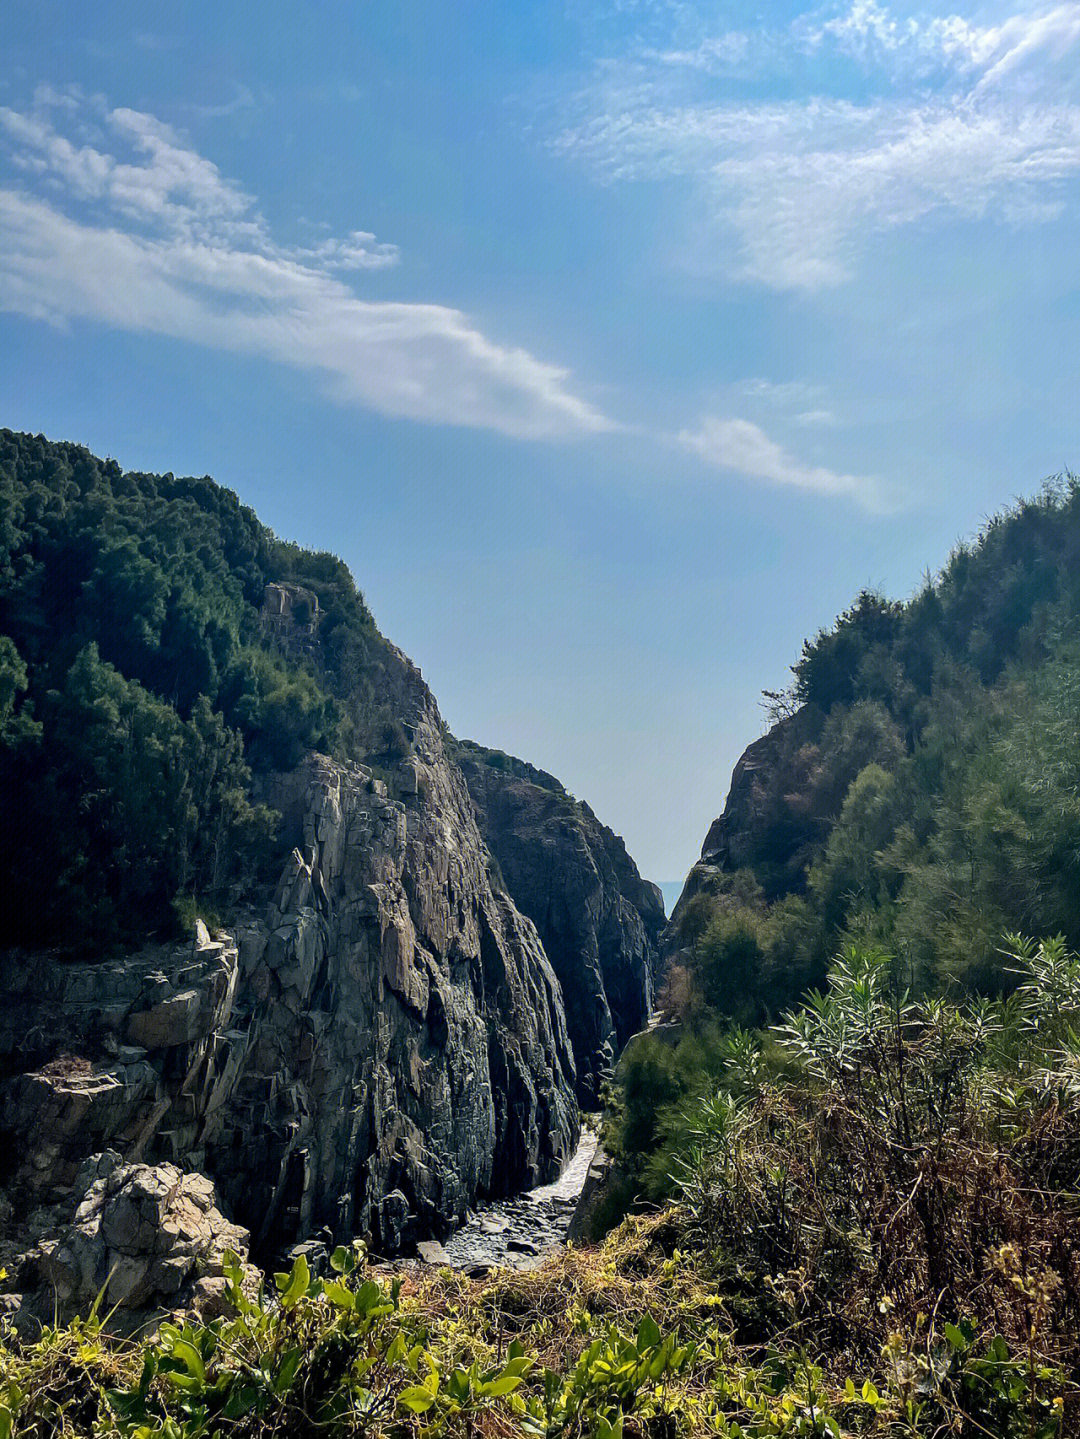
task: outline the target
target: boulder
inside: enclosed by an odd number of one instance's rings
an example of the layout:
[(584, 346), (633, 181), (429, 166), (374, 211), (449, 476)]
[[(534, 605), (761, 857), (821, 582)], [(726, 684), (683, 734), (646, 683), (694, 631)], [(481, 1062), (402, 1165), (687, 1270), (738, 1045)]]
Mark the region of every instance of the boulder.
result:
[(201, 1279), (222, 1277), (221, 1259), (229, 1250), (246, 1259), (249, 1243), (248, 1231), (229, 1222), (217, 1207), (214, 1186), (203, 1174), (185, 1173), (173, 1165), (118, 1164), (97, 1164), (98, 1173), (80, 1199), (72, 1222), (44, 1252), (40, 1261), (41, 1276), (66, 1308), (85, 1309), (103, 1293), (106, 1305), (134, 1309), (175, 1307), (186, 1285)]
[(437, 1241), (420, 1241), (417, 1245), (417, 1256), (426, 1265), (438, 1267), (450, 1267), (450, 1259), (443, 1245)]
[(161, 1001), (150, 1009), (132, 1014), (127, 1021), (126, 1036), (131, 1043), (149, 1050), (164, 1049), (190, 1043), (199, 1036), (200, 1026), (201, 996), (197, 990), (189, 989)]

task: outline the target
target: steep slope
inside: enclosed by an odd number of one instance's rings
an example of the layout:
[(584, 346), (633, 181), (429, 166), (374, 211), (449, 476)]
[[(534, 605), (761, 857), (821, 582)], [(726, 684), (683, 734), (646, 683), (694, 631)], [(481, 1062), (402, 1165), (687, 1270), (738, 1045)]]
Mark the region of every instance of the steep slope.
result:
[(643, 1027), (651, 1011), (660, 932), (665, 920), (658, 887), (642, 880), (621, 839), (599, 822), (587, 804), (574, 800), (552, 776), (526, 763), (471, 743), (458, 743), (455, 752), (477, 809), (481, 831), (517, 906), (535, 923), (566, 1000), (567, 1023), (577, 1066), (579, 1100), (586, 1109), (598, 1107), (601, 1082), (629, 1037)]
[(820, 983), (830, 956), (851, 939), (876, 942), (900, 957), (914, 986), (929, 990), (954, 981), (993, 992), (1014, 982), (1001, 950), (1003, 932), (1060, 933), (1080, 943), (1080, 726), (1080, 630), (1080, 485), (1069, 477), (992, 520), (973, 543), (958, 547), (939, 576), (904, 604), (864, 592), (834, 626), (806, 642), (789, 691), (771, 697), (775, 723), (738, 760), (723, 813), (711, 827), (663, 939), (666, 957), (684, 969), (710, 1007), (725, 1015), (756, 1023), (795, 1001), (807, 985)]
[[(3, 950), (0, 1026), (0, 1183), (28, 1242), (72, 1199), (84, 1158), (111, 1146), (128, 1158), (205, 1170), (260, 1252), (272, 1252), (326, 1225), (338, 1239), (366, 1232), (387, 1251), (451, 1224), (477, 1199), (553, 1178), (577, 1141), (575, 1071), (559, 986), (536, 931), (499, 882), (461, 772), (446, 752), (438, 709), (418, 670), (380, 636), (339, 561), (280, 544), (213, 482), (127, 474), (75, 447), (0, 432), (0, 485), (5, 503), (0, 553), (0, 786), (5, 794)], [(215, 914), (215, 929), (177, 943), (169, 928), (192, 929), (194, 913)]]
[(8, 1074), (0, 1110), (9, 1155), (20, 1157), (7, 1186), (23, 1208), (60, 1198), (89, 1152), (112, 1147), (130, 1156), (206, 1170), (262, 1251), (274, 1251), (327, 1225), (337, 1238), (370, 1232), (379, 1248), (394, 1250), (460, 1216), (478, 1194), (509, 1192), (554, 1176), (577, 1140), (573, 1066), (558, 987), (532, 926), (492, 887), (462, 781), (441, 755), (433, 712), (423, 698), (416, 717), (418, 743), (399, 801), (367, 769), (315, 756), (270, 783), (295, 847), (266, 911), (240, 912), (217, 938), (180, 946), (153, 946), (102, 964), (25, 951), (4, 956), (6, 1005), (0, 1047)]
[[(736, 872), (753, 872), (755, 884), (765, 875), (774, 895), (801, 891), (805, 886), (807, 867), (813, 857), (816, 825), (808, 822), (805, 794), (809, 787), (809, 772), (818, 757), (814, 746), (821, 733), (823, 717), (816, 709), (805, 707), (777, 721), (766, 734), (749, 744), (735, 765), (723, 811), (712, 823), (702, 844), (701, 856), (688, 873), (663, 938), (664, 952), (669, 953), (697, 896), (724, 892)], [(792, 785), (793, 771), (797, 771), (798, 783)]]

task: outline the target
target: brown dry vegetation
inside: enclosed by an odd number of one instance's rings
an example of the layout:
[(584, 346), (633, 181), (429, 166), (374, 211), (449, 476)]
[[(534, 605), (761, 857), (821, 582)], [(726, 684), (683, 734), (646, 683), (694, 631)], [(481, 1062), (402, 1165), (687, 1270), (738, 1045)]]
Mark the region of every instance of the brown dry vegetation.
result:
[(0, 1435), (189, 1439), (237, 1436), (530, 1436), (543, 1439), (889, 1435), (1050, 1439), (1080, 1431), (1080, 998), (1080, 961), (1057, 942), (1013, 947), (1022, 982), (1011, 1000), (964, 1006), (909, 1002), (892, 988), (887, 958), (853, 951), (833, 968), (829, 988), (765, 1039), (737, 1033), (728, 1036), (723, 1086), (681, 1114), (680, 1204), (626, 1220), (597, 1248), (567, 1248), (532, 1272), (497, 1271), (482, 1280), (413, 1265), (399, 1272), (369, 1270), (358, 1252), (339, 1250), (332, 1276), (313, 1277), (302, 1260), (255, 1301), (233, 1283), (233, 1317), (164, 1327), (150, 1345), (109, 1341), (95, 1320), (56, 1329), (32, 1345), (5, 1331), (0, 1344)]

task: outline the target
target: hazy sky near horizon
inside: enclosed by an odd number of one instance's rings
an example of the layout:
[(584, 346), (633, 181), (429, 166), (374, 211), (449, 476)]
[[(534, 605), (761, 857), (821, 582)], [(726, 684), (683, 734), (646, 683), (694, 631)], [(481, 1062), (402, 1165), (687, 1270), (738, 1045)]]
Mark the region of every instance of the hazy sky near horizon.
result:
[(748, 4), (660, 0), (467, 4), (318, 0), (311, 4), (8, 0), (0, 22), (0, 424), (82, 442), (132, 468), (214, 475), (282, 535), (344, 556), (385, 633), (420, 663), (454, 732), (519, 754), (555, 773), (622, 835), (647, 877), (681, 878), (721, 805), (737, 754), (763, 730), (760, 690), (783, 687), (800, 644), (869, 584), (905, 596), (993, 511), (1080, 458), (1080, 3), (927, 9), (865, 0)]

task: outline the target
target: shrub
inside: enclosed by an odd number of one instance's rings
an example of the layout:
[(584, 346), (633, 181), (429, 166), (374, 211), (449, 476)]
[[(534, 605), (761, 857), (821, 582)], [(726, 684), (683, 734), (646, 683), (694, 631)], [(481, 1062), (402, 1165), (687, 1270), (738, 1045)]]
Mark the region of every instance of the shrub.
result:
[(1056, 939), (1037, 946), (1013, 938), (1008, 955), (1022, 982), (1011, 999), (953, 1004), (940, 1000), (912, 1001), (898, 989), (894, 963), (880, 952), (850, 950), (834, 965), (827, 986), (771, 1033), (772, 1055), (746, 1037), (729, 1058), (724, 1086), (684, 1112), (677, 1176), (701, 1242), (719, 1251), (774, 1302), (761, 1307), (769, 1323), (783, 1310), (796, 1330), (862, 1358), (876, 1354), (898, 1327), (914, 1332), (925, 1315), (954, 1324), (974, 1313), (1012, 1345), (1073, 1365), (1080, 1363), (1080, 1086), (1080, 1041), (1072, 1028), (1080, 1012), (1080, 962)]
[(737, 1345), (730, 1331), (731, 1300), (718, 1292), (709, 1258), (688, 1248), (684, 1216), (672, 1212), (628, 1221), (597, 1250), (568, 1250), (531, 1272), (498, 1271), (482, 1281), (431, 1269), (386, 1280), (369, 1273), (358, 1250), (337, 1250), (329, 1278), (314, 1278), (303, 1259), (254, 1295), (243, 1290), (239, 1263), (230, 1268), (229, 1313), (208, 1323), (182, 1318), (162, 1324), (156, 1339), (126, 1343), (109, 1337), (98, 1315), (47, 1330), (35, 1344), (21, 1342), (0, 1325), (0, 1439), (19, 1436), (112, 1439), (205, 1439), (250, 1436), (338, 1439), (459, 1439), (679, 1439), (709, 1435), (722, 1439), (838, 1438), (842, 1435), (1024, 1439), (1055, 1439), (1077, 1391), (1056, 1366), (998, 1336), (983, 1339), (967, 1318), (954, 1325), (924, 1316), (909, 1331), (896, 1323), (870, 1373), (846, 1370), (834, 1354), (816, 1354), (780, 1329), (761, 1345)]

